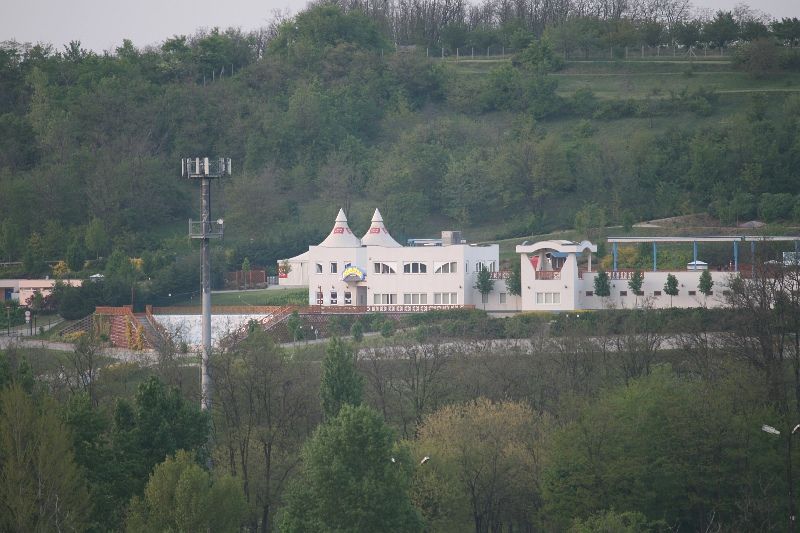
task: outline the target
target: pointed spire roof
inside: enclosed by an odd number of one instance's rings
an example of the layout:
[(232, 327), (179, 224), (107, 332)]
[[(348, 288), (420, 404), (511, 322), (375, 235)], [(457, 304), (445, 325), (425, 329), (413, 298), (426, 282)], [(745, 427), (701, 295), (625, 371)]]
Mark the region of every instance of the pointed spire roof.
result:
[(362, 246), (360, 240), (354, 235), (349, 227), (346, 216), (342, 208), (340, 209), (331, 232), (326, 239), (318, 245), (324, 247), (341, 248), (358, 247)]
[(401, 247), (401, 245), (392, 238), (385, 226), (381, 215), (378, 209), (376, 209), (373, 216), (370, 227), (366, 234), (362, 237), (361, 241), (363, 245), (371, 246), (394, 247)]

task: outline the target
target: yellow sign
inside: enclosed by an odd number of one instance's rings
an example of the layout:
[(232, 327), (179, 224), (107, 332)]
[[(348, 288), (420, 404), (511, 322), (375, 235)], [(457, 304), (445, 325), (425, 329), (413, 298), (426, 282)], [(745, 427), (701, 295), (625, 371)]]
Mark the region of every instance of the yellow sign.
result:
[(350, 265), (346, 267), (343, 272), (342, 277), (343, 281), (350, 282), (355, 282), (364, 281), (366, 277), (366, 273), (358, 267)]

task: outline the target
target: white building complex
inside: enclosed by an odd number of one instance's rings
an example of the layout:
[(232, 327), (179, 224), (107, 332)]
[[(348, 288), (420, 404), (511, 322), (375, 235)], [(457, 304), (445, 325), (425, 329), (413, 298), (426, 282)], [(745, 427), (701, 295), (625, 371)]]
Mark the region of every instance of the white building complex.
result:
[[(497, 244), (479, 245), (463, 243), (458, 232), (445, 232), (440, 245), (403, 247), (393, 239), (384, 225), (380, 212), (376, 209), (369, 229), (360, 240), (350, 229), (344, 212), (340, 210), (330, 234), (318, 245), (309, 247), (308, 252), (279, 263), (281, 285), (301, 285), (309, 287), (309, 305), (364, 308), (368, 311), (421, 311), (433, 308), (482, 304), (482, 296), (474, 287), (478, 270), (484, 268), (498, 276), (499, 248)], [(507, 295), (504, 283), (496, 283), (498, 301)]]
[[(760, 236), (608, 238), (613, 247), (614, 265), (608, 272), (612, 290), (608, 297), (594, 295), (594, 283), (597, 272), (592, 263), (598, 247), (587, 240), (579, 243), (562, 240), (552, 240), (516, 246), (521, 268), (521, 295), (510, 295), (506, 284), (511, 272), (499, 270), (499, 246), (495, 244), (467, 244), (461, 240), (460, 232), (442, 232), (442, 240), (426, 240), (423, 245), (402, 246), (391, 237), (377, 208), (370, 227), (361, 240), (353, 234), (341, 209), (328, 237), (299, 256), (279, 262), (280, 285), (308, 286), (310, 305), (335, 310), (359, 312), (416, 312), (441, 307), (475, 306), (489, 311), (505, 313), (523, 311), (562, 311), (586, 309), (648, 307), (714, 307), (724, 305), (724, 295), (731, 277), (738, 274), (738, 244), (749, 243), (752, 249), (757, 241), (794, 241), (796, 249), (799, 237), (766, 237)], [(653, 270), (644, 270), (641, 292), (634, 294), (627, 284), (635, 270), (617, 268), (617, 244), (653, 243)], [(714, 286), (709, 296), (701, 294), (698, 287), (700, 275), (708, 266), (697, 258), (697, 242), (724, 242), (732, 244), (733, 258), (729, 271), (710, 271)], [(657, 244), (661, 243), (694, 243), (694, 259), (683, 271), (657, 270)], [(484, 296), (475, 288), (478, 271), (484, 267), (495, 282), (492, 292)], [(670, 296), (665, 293), (664, 286), (670, 273), (678, 279), (678, 295)]]

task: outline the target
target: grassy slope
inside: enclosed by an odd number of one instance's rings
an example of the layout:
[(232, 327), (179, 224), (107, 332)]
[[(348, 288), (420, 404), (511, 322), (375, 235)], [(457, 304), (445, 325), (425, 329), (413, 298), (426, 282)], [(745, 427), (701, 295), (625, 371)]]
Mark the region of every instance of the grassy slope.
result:
[[(612, 149), (624, 149), (636, 135), (656, 135), (679, 128), (693, 129), (726, 121), (748, 103), (753, 93), (762, 93), (777, 104), (790, 93), (800, 93), (800, 73), (783, 74), (764, 79), (756, 79), (735, 69), (728, 59), (710, 57), (693, 60), (667, 57), (623, 60), (568, 61), (563, 71), (553, 74), (559, 81), (558, 93), (563, 97), (569, 97), (580, 89), (590, 88), (599, 100), (616, 99), (669, 98), (670, 91), (679, 92), (685, 89), (691, 92), (701, 88), (712, 89), (720, 95), (711, 116), (699, 116), (689, 112), (649, 118), (628, 118), (609, 120), (591, 120), (595, 140)], [(438, 237), (441, 229), (462, 229), (467, 240), (497, 242), (497, 236), (507, 234), (508, 221), (489, 222), (476, 226), (464, 225), (457, 228), (445, 217), (422, 221), (415, 235), (394, 235), (401, 240), (405, 237)], [(485, 76), (493, 69), (511, 60), (507, 59), (446, 61), (456, 75), (468, 78)], [(323, 199), (300, 206), (303, 220), (327, 229), (331, 223), (329, 199)], [(350, 214), (350, 224), (356, 234), (365, 232), (375, 206), (372, 200), (353, 198)], [(537, 122), (536, 128), (544, 134), (569, 137), (584, 119), (564, 117)], [(214, 303), (222, 305), (263, 305), (267, 302), (282, 303), (283, 299), (267, 300), (257, 290), (231, 295), (214, 294)], [(409, 115), (391, 132), (406, 131), (438, 117), (449, 117), (451, 113), (438, 106), (430, 106), (422, 112)], [(502, 135), (516, 118), (513, 114), (499, 112), (481, 115), (480, 120), (493, 137)], [(557, 209), (551, 226), (570, 228), (573, 221), (570, 209)], [(501, 258), (513, 256), (513, 245), (531, 236), (521, 236), (501, 242)], [(185, 222), (165, 230), (185, 236)], [(707, 233), (704, 229), (686, 229), (696, 234)], [(381, 144), (391, 144), (393, 139), (383, 138)], [(195, 305), (194, 301), (187, 301), (184, 305)], [(578, 237), (569, 233), (564, 238)], [(486, 139), (490, 143), (497, 139)]]
[[(308, 293), (307, 289), (270, 289), (268, 290), (258, 290), (236, 291), (216, 293), (212, 293), (212, 305), (242, 306), (285, 305), (303, 305), (307, 304), (308, 298)], [(200, 306), (200, 301), (199, 297), (195, 297), (191, 299), (187, 299), (175, 302), (171, 305), (180, 306)]]
[[(559, 95), (568, 96), (583, 88), (591, 89), (600, 99), (621, 98), (642, 98), (646, 96), (667, 96), (670, 90), (677, 92), (687, 87), (690, 92), (701, 87), (712, 88), (721, 94), (763, 92), (800, 92), (800, 73), (785, 73), (761, 79), (756, 79), (734, 68), (728, 60), (671, 60), (642, 59), (626, 61), (569, 61), (563, 70), (552, 75), (559, 80)], [(463, 76), (483, 76), (503, 62), (494, 60), (449, 62)]]
[[(558, 93), (567, 98), (580, 89), (588, 88), (600, 99), (619, 99), (668, 98), (671, 91), (677, 93), (685, 89), (691, 92), (701, 88), (712, 89), (720, 96), (712, 114), (706, 117), (686, 113), (648, 118), (628, 118), (612, 120), (591, 120), (595, 130), (594, 138), (613, 148), (621, 148), (627, 145), (632, 137), (639, 134), (657, 134), (678, 128), (695, 128), (723, 122), (746, 105), (754, 93), (762, 93), (777, 103), (788, 94), (800, 93), (800, 73), (785, 73), (761, 79), (757, 79), (735, 69), (728, 59), (701, 57), (692, 61), (682, 58), (657, 58), (605, 61), (569, 61), (563, 70), (553, 75), (559, 80)], [(449, 63), (457, 74), (467, 77), (484, 76), (504, 60), (464, 60), (456, 62), (452, 59)], [(544, 133), (569, 136), (583, 119), (576, 118), (559, 118), (538, 122), (537, 127)], [(490, 241), (502, 230), (503, 224), (464, 228), (469, 239)], [(680, 229), (656, 230), (638, 228), (631, 234), (709, 234), (709, 229), (689, 226)], [(528, 237), (501, 240), (501, 257), (511, 257), (515, 244)], [(575, 238), (575, 234), (568, 232), (549, 234), (554, 238)], [(568, 229), (573, 220), (566, 218), (557, 224)]]

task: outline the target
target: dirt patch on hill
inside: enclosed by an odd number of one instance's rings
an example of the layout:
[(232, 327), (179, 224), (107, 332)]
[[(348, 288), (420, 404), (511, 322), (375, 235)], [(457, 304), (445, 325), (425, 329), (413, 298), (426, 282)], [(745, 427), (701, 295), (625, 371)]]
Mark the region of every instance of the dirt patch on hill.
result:
[(651, 227), (674, 228), (696, 228), (700, 227), (719, 228), (723, 227), (718, 220), (705, 213), (693, 214), (652, 220), (635, 224), (634, 227)]

